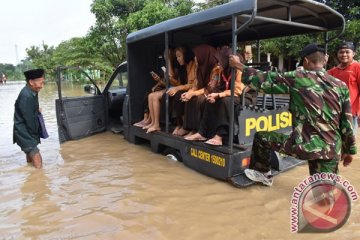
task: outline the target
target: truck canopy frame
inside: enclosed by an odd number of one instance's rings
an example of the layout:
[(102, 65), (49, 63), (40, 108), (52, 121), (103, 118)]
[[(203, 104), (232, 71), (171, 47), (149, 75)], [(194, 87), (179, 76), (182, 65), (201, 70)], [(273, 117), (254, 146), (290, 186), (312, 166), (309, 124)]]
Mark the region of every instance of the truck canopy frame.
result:
[(138, 31), (129, 34), (126, 41), (128, 45), (145, 39), (160, 37), (163, 38), (160, 34), (167, 32), (172, 32), (175, 36), (180, 35), (196, 36), (196, 39), (204, 40), (204, 42), (210, 41), (215, 43), (220, 42), (228, 42), (232, 35), (231, 29), (232, 23), (232, 16), (237, 16), (237, 25), (241, 27), (255, 12), (255, 17), (252, 23), (245, 29), (241, 33), (238, 37), (238, 41), (247, 41), (311, 33), (320, 32), (324, 32), (336, 29), (344, 30), (345, 20), (342, 15), (325, 5), (311, 0), (237, 0), (216, 7), (184, 16), (168, 20)]
[[(129, 81), (128, 91), (129, 97), (129, 124), (142, 118), (141, 107), (134, 107), (130, 105), (142, 106), (142, 97), (146, 91), (141, 89), (151, 89), (151, 81), (143, 81), (144, 77), (148, 76), (148, 72), (156, 68), (154, 56), (168, 49), (169, 45), (174, 46), (186, 45), (190, 47), (200, 44), (205, 43), (215, 46), (231, 43), (235, 54), (237, 42), (251, 41), (279, 37), (323, 32), (325, 45), (329, 40), (327, 32), (331, 30), (339, 30), (340, 34), (344, 31), (345, 21), (342, 15), (326, 5), (310, 0), (236, 0), (213, 8), (168, 20), (129, 34), (126, 40)], [(230, 130), (229, 144), (232, 149), (232, 137), (233, 129)], [(168, 132), (168, 123), (166, 123), (166, 132)], [(232, 82), (232, 97), (234, 87)], [(137, 66), (142, 66), (140, 70)]]

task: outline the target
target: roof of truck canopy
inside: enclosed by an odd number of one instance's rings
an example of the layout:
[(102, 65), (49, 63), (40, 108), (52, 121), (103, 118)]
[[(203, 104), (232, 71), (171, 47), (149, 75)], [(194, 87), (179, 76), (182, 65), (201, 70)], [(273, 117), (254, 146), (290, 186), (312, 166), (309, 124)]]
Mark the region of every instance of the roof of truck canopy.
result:
[(129, 34), (127, 38), (127, 43), (131, 43), (167, 32), (175, 32), (180, 31), (198, 35), (204, 38), (220, 41), (227, 39), (231, 39), (232, 29), (232, 15), (237, 15), (237, 26), (239, 27), (248, 20), (253, 12), (255, 13), (255, 18), (251, 24), (238, 35), (238, 41), (246, 41), (309, 33), (320, 32), (324, 32), (329, 30), (340, 29), (344, 27), (345, 21), (342, 15), (324, 4), (309, 0), (237, 0), (209, 9), (165, 21)]

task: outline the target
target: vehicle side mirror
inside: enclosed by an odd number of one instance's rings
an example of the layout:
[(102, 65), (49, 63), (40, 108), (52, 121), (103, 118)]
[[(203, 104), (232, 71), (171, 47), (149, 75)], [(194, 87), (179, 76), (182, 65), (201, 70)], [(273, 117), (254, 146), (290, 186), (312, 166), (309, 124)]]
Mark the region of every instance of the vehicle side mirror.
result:
[(84, 85), (84, 91), (87, 93), (92, 94), (96, 94), (96, 87), (92, 84), (88, 84)]

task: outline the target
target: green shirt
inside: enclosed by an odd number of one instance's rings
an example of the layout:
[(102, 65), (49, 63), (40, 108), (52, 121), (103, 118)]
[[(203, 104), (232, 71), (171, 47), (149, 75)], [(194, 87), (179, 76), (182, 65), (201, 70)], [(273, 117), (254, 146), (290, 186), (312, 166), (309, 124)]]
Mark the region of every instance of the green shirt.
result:
[(21, 91), (15, 103), (14, 123), (13, 134), (13, 141), (19, 145), (23, 151), (28, 151), (33, 148), (37, 146), (40, 142), (39, 131), (39, 124), (37, 116), (39, 112), (38, 92), (33, 91), (27, 84)]
[(320, 159), (340, 159), (342, 153), (352, 154), (356, 154), (355, 136), (353, 132), (351, 108), (348, 88), (343, 82), (329, 75), (323, 70), (314, 71), (300, 70), (282, 73), (270, 72), (262, 72), (252, 68), (245, 68), (243, 72), (243, 77), (242, 82), (255, 89), (260, 90), (266, 93), (290, 93), (290, 103), (289, 110), (292, 114), (293, 118), (293, 131), (285, 145), (288, 152), (292, 152), (296, 156), (301, 159), (307, 160)]

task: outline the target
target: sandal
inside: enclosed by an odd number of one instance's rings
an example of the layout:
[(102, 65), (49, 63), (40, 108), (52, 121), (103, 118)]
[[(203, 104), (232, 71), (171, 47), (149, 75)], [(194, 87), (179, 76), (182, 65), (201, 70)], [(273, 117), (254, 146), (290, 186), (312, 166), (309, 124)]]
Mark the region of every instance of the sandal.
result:
[(184, 137), (185, 140), (194, 141), (203, 141), (208, 140), (199, 133), (195, 133), (195, 134)]
[(215, 146), (220, 146), (224, 145), (222, 143), (222, 139), (220, 139), (216, 137), (213, 138), (208, 140), (204, 143)]

